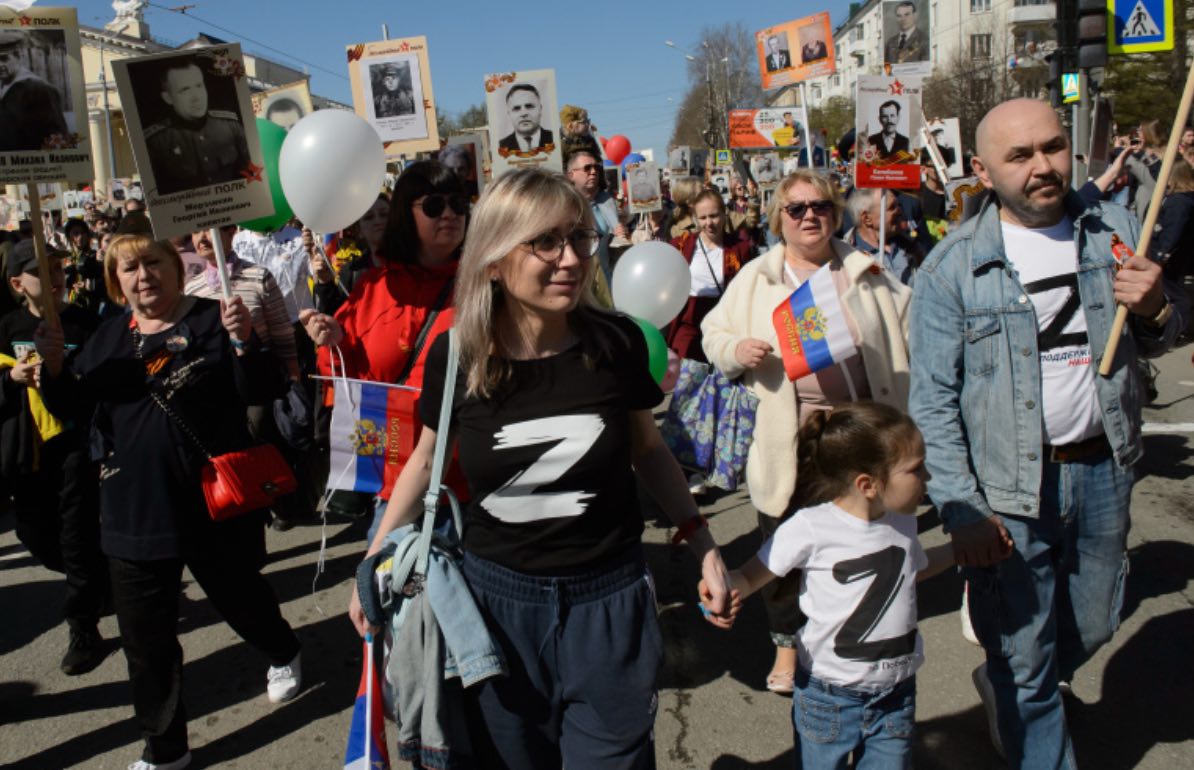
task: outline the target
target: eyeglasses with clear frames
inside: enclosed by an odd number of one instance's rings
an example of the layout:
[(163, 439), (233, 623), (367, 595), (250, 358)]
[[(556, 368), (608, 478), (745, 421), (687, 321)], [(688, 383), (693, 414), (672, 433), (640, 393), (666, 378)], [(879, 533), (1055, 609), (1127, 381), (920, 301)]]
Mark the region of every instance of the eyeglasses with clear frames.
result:
[(524, 242), (538, 259), (548, 264), (555, 264), (563, 258), (565, 245), (571, 245), (573, 250), (579, 259), (583, 261), (590, 259), (597, 252), (600, 239), (600, 235), (595, 229), (577, 229), (569, 233), (565, 238), (554, 232), (546, 232), (528, 241)]

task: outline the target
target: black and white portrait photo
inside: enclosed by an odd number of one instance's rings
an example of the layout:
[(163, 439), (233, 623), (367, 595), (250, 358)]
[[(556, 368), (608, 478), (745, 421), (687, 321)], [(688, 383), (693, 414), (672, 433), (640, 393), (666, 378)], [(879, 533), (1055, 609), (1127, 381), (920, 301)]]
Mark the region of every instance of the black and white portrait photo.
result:
[(750, 172), (751, 176), (761, 189), (773, 188), (778, 185), (782, 171), (782, 166), (778, 153), (764, 153), (750, 156)]
[(228, 44), (112, 61), (113, 68), (145, 199), (152, 214), (155, 237), (160, 239), (271, 214), (273, 206), (265, 174), (245, 69), (239, 46)]
[(504, 101), (511, 132), (499, 140), (499, 148), (511, 151), (518, 151), (532, 154), (543, 151), (544, 147), (554, 142), (554, 136), (551, 129), (543, 125), (543, 101), (540, 89), (531, 83), (518, 83), (506, 90)]
[(662, 206), (661, 183), (659, 172), (655, 163), (650, 161), (627, 164), (626, 171), (628, 194), (628, 206), (631, 213), (642, 213), (660, 210)]
[(0, 30), (0, 142), (0, 152), (39, 150), (47, 148), (47, 141), (56, 135), (65, 138), (71, 131), (66, 119), (66, 106), (70, 104), (65, 64), (65, 35), (61, 30), (41, 31), (18, 29)]
[(690, 150), (688, 146), (673, 147), (669, 152), (668, 158), (667, 169), (674, 171), (681, 171), (686, 174), (690, 172)]
[(929, 21), (927, 5), (923, 0), (883, 0), (884, 63), (892, 65), (893, 74), (924, 70), (923, 66), (897, 66), (926, 64), (930, 62)]
[(303, 80), (251, 95), (255, 114), (289, 131), (299, 120), (314, 111), (308, 83)]
[[(900, 132), (901, 116), (904, 108), (900, 101), (895, 99), (889, 99), (880, 104), (878, 108), (877, 120), (880, 130), (867, 136), (867, 144), (876, 149), (878, 160), (887, 160), (902, 152), (906, 153), (910, 151), (910, 143), (908, 135)], [(905, 117), (904, 124), (908, 123)]]
[(804, 64), (824, 59), (828, 57), (828, 49), (823, 34), (823, 30), (820, 25), (810, 25), (801, 26), (799, 30), (800, 44), (800, 63)]
[(480, 160), (482, 148), (480, 138), (472, 135), (457, 135), (451, 137), (447, 146), (440, 150), (437, 159), (462, 180), (473, 202), (478, 199), (483, 185), (483, 173)]
[(774, 72), (790, 68), (792, 64), (787, 32), (780, 31), (769, 35), (765, 41), (765, 64), (767, 72)]
[(415, 102), (409, 62), (388, 62), (377, 64), (369, 64), (369, 70), (375, 118), (380, 119), (413, 115), (415, 111)]
[(233, 77), (217, 74), (215, 56), (188, 53), (160, 58), (128, 61), (126, 65), (148, 158), (152, 184), (147, 185), (160, 196), (237, 180), (250, 163), (246, 132)]
[(282, 97), (272, 101), (265, 110), (265, 119), (289, 131), (305, 114), (303, 108), (295, 101), (287, 97)]
[(551, 69), (486, 76), (487, 106), (491, 147), (496, 146), (497, 150), (493, 158), (493, 172), (495, 178), (508, 168), (528, 165), (561, 167), (561, 153), (557, 136), (557, 108), (554, 73)]

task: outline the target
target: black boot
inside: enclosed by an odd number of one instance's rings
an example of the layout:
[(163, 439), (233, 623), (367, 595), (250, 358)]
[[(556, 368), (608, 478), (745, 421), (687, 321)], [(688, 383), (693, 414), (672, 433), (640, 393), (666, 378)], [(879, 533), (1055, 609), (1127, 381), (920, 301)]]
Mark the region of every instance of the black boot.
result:
[(68, 648), (59, 666), (66, 675), (76, 676), (88, 673), (100, 665), (106, 656), (107, 652), (102, 638), (97, 629), (93, 626), (80, 628), (71, 628)]

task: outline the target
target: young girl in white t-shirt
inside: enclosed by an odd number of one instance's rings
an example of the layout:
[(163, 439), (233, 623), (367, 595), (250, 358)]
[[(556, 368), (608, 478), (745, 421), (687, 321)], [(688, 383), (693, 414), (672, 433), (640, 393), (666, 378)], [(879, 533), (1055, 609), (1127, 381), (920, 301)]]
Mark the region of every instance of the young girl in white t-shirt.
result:
[[(917, 629), (915, 581), (935, 575), (955, 563), (950, 544), (922, 550), (917, 538), (916, 509), (925, 495), (924, 439), (910, 418), (892, 407), (863, 401), (812, 414), (799, 431), (798, 499), (816, 502), (787, 519), (751, 560), (730, 574), (738, 602), (791, 570), (802, 570), (798, 604), (808, 620), (798, 633), (798, 659), (793, 708), (799, 768), (844, 768), (852, 751), (856, 768), (903, 768), (909, 766), (915, 707), (915, 672), (923, 661), (923, 645)], [(726, 622), (710, 618), (718, 626)]]

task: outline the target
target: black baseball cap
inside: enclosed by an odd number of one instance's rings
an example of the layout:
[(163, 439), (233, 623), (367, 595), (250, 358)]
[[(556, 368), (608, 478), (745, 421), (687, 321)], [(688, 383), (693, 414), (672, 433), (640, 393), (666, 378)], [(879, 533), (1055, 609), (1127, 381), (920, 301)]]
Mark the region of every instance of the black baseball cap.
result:
[[(15, 244), (9, 252), (7, 262), (7, 274), (9, 278), (19, 277), (22, 273), (28, 273), (34, 275), (38, 272), (36, 255), (33, 240), (25, 239)], [(64, 256), (62, 252), (52, 249), (48, 249), (48, 256), (52, 258)]]

